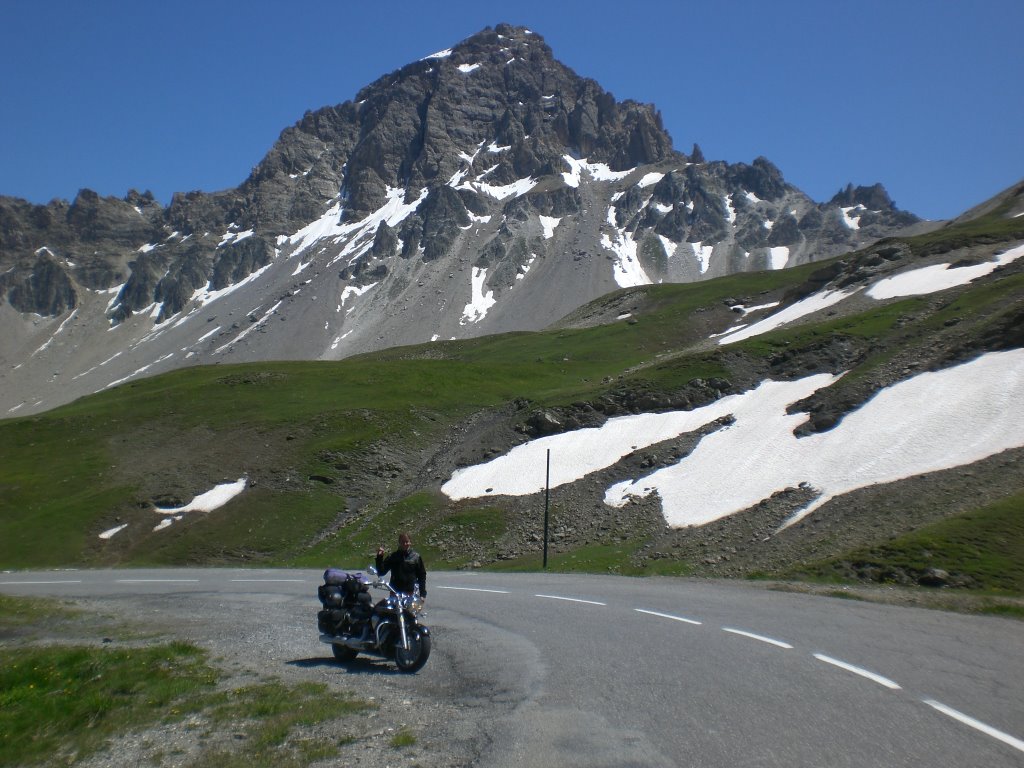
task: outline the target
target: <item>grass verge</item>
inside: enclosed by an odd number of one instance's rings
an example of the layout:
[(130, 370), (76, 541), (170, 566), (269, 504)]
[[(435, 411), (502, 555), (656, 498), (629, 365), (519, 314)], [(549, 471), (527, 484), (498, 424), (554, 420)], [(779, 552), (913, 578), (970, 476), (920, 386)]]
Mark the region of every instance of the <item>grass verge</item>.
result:
[(88, 647), (31, 647), (0, 650), (0, 765), (19, 766), (70, 764), (98, 750), (113, 734), (145, 725), (169, 714), (174, 704), (210, 690), (217, 682), (217, 673), (205, 664), (203, 651), (185, 643), (171, 643), (148, 648), (119, 649)]

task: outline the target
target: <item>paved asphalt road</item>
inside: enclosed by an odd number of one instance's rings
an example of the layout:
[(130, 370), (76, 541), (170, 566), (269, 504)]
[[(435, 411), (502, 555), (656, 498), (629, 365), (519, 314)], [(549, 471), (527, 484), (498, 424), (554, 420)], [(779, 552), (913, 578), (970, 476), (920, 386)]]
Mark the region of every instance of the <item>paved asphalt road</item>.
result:
[[(700, 581), (536, 574), (437, 573), (430, 574), (427, 622), (434, 634), (434, 655), (419, 675), (390, 677), (422, 696), (455, 697), (473, 712), (481, 766), (616, 766), (930, 766), (1024, 766), (1024, 624), (1009, 619), (969, 616), (770, 591), (755, 585)], [(200, 616), (273, 605), (279, 632), (255, 633), (243, 647), (269, 664), (284, 657), (330, 655), (315, 637), (317, 571), (176, 569), (145, 571), (68, 571), (0, 573), (0, 593), (111, 600), (136, 600)]]

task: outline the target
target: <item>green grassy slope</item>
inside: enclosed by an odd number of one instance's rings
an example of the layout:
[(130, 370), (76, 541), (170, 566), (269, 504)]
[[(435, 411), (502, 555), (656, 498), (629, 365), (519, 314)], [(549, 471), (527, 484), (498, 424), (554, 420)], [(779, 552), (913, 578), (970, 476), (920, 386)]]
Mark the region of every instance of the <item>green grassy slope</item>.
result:
[[(626, 392), (668, 396), (717, 377), (739, 390), (769, 375), (795, 375), (828, 368), (851, 370), (834, 388), (832, 410), (862, 403), (887, 370), (921, 350), (941, 350), (930, 364), (967, 357), (975, 350), (1019, 346), (1024, 304), (1024, 271), (1015, 269), (963, 289), (869, 306), (720, 348), (706, 337), (736, 322), (726, 300), (736, 297), (753, 304), (809, 292), (834, 264), (820, 263), (778, 272), (743, 274), (693, 285), (663, 285), (625, 290), (594, 303), (577, 317), (629, 302), (632, 317), (620, 321), (610, 308), (603, 323), (578, 328), (570, 321), (553, 330), (395, 349), (338, 362), (269, 363), (192, 368), (133, 382), (40, 415), (0, 421), (0, 568), (126, 564), (216, 563), (309, 564), (361, 560), (380, 543), (389, 543), (398, 527), (412, 527), (429, 562), (454, 568), (496, 560), (495, 541), (514, 527), (519, 511), (503, 503), (452, 505), (436, 491), (440, 479), (423, 475), (428, 457), (457, 451), (461, 425), (476, 421), (509, 419), (508, 412), (592, 402)], [(554, 567), (621, 572), (690, 573), (693, 561), (637, 559), (648, 539), (635, 534), (627, 541), (565, 543)], [(1004, 218), (998, 210), (978, 220), (895, 243), (911, 250), (911, 259), (942, 252), (943, 244), (961, 249), (1024, 239), (1024, 221)], [(178, 505), (217, 484), (246, 476), (251, 481), (246, 493), (212, 514), (193, 514), (159, 533), (153, 504)], [(986, 525), (973, 545), (987, 552), (1002, 547), (1019, 553), (1024, 533), (1006, 521), (1021, 514), (1018, 495), (998, 524)], [(1021, 590), (1020, 579), (1005, 581), (978, 578), (968, 583), (1004, 590)], [(98, 533), (127, 521), (130, 527), (109, 541), (99, 540)], [(533, 556), (500, 563), (502, 567), (535, 567)], [(933, 555), (932, 567), (943, 568), (959, 556)], [(939, 529), (939, 538), (952, 541), (951, 529)], [(853, 558), (837, 551), (835, 563)]]

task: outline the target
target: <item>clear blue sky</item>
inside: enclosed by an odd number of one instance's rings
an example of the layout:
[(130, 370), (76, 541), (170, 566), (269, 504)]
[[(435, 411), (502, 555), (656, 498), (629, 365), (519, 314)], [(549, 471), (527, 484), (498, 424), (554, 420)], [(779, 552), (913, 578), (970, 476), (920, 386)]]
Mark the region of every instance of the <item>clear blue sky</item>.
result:
[(654, 0), (644, 3), (562, 0), (385, 2), (248, 0), (238, 1), (0, 0), (0, 193), (44, 203), (55, 197), (72, 199), (83, 186), (111, 196), (149, 188), (165, 205), (175, 191), (222, 189), (239, 185), (286, 127), (298, 121), (305, 111), (343, 102), (378, 77), (502, 21), (525, 26), (544, 36), (557, 58), (617, 96), (656, 104), (678, 149), (686, 151), (699, 142), (707, 159), (749, 162), (761, 154), (779, 166), (786, 179), (820, 202), (847, 184), (884, 183), (899, 207), (932, 219), (953, 217), (1024, 177), (1024, 0), (868, 0), (859, 2), (743, 0)]

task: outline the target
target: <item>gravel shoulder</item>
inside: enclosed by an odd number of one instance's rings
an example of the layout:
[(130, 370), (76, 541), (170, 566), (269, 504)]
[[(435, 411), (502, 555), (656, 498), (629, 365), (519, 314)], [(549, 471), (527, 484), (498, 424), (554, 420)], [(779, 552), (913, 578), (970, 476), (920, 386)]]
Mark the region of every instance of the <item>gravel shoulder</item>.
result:
[[(189, 642), (208, 651), (210, 665), (222, 672), (221, 689), (232, 690), (275, 681), (290, 686), (311, 682), (325, 684), (330, 694), (349, 696), (372, 705), (364, 711), (294, 731), (289, 740), (321, 740), (337, 746), (336, 755), (309, 765), (340, 765), (379, 768), (398, 765), (451, 767), (473, 765), (481, 742), (480, 715), (490, 704), (487, 681), (478, 676), (467, 684), (454, 667), (467, 665), (467, 659), (455, 659), (449, 637), (437, 642), (427, 666), (415, 676), (398, 673), (393, 663), (362, 656), (347, 664), (336, 663), (328, 646), (319, 642), (316, 630), (317, 599), (299, 599), (283, 595), (257, 594), (236, 595), (181, 593), (151, 598), (135, 596), (75, 600), (57, 624), (35, 625), (22, 637), (2, 638), (7, 646), (19, 643), (64, 643), (121, 647), (177, 640)], [(203, 755), (242, 752), (249, 737), (239, 723), (214, 724), (201, 713), (175, 722), (159, 723), (141, 731), (122, 734), (105, 749), (78, 764), (87, 768), (127, 768), (141, 765), (174, 768), (207, 764)], [(486, 670), (485, 664), (476, 664), (477, 673)]]

